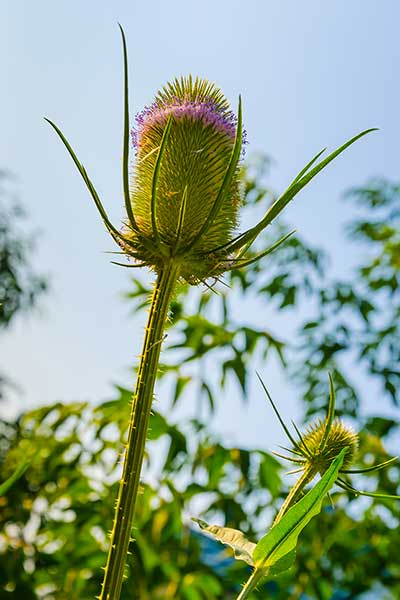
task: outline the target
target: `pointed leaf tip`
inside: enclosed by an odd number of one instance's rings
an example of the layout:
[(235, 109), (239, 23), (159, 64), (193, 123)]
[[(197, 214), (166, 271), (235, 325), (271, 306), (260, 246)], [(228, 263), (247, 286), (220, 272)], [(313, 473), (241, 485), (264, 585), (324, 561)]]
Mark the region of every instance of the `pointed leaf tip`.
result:
[(227, 270), (231, 270), (246, 267), (257, 262), (268, 255), (275, 251), (279, 247), (290, 237), (296, 232), (293, 230), (286, 234), (276, 242), (268, 248), (262, 252), (251, 258), (247, 260), (245, 258), (241, 259), (239, 258), (233, 261), (233, 265)]

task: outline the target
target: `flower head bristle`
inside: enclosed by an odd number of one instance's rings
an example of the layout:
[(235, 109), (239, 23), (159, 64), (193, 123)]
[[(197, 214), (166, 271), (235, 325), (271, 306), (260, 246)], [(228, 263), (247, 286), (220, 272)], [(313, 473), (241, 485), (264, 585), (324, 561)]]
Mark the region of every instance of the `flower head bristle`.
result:
[[(176, 120), (187, 119), (194, 121), (202, 121), (204, 125), (208, 125), (215, 130), (225, 134), (233, 140), (236, 134), (237, 118), (234, 113), (230, 110), (229, 105), (220, 91), (212, 84), (205, 80), (193, 79), (189, 76), (180, 80), (176, 79), (173, 84), (169, 84), (159, 92), (154, 102), (137, 114), (135, 119), (136, 125), (132, 131), (132, 139), (133, 145), (139, 153), (141, 144), (153, 126), (157, 125), (164, 127), (168, 117), (172, 115)], [(245, 142), (246, 135), (243, 130), (242, 134)]]
[(321, 444), (323, 440), (325, 432), (325, 421), (320, 419), (316, 422), (308, 427), (303, 435), (303, 440), (309, 451), (308, 462), (314, 466), (316, 471), (323, 473), (328, 469), (332, 462), (340, 453), (343, 448), (347, 448), (343, 464), (344, 468), (351, 466), (355, 459), (357, 454), (359, 443), (358, 435), (352, 428), (336, 418), (332, 423), (324, 446)]

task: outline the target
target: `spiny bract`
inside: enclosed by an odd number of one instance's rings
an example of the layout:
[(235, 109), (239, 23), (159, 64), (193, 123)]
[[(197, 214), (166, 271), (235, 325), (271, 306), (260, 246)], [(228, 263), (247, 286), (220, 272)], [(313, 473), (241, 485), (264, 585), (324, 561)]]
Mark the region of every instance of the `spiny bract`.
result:
[[(176, 79), (159, 91), (153, 103), (136, 116), (136, 126), (132, 133), (136, 156), (131, 185), (131, 201), (140, 235), (130, 227), (126, 235), (136, 247), (136, 254), (145, 263), (157, 267), (163, 258), (149, 246), (141, 247), (142, 235), (154, 244), (154, 224), (151, 211), (156, 208), (155, 223), (161, 244), (169, 254), (176, 254), (181, 264), (180, 275), (190, 281), (199, 280), (225, 270), (227, 266), (227, 253), (221, 248), (230, 240), (237, 223), (237, 215), (240, 202), (237, 163), (229, 185), (223, 188), (223, 181), (232, 156), (238, 122), (222, 92), (213, 84), (205, 80), (189, 76)], [(203, 234), (199, 236), (221, 191), (219, 210)], [(157, 176), (157, 189), (154, 191), (154, 177), (162, 143), (168, 128), (168, 138), (165, 142)], [(156, 192), (156, 203), (152, 205), (152, 196)], [(243, 136), (243, 130), (237, 134)]]

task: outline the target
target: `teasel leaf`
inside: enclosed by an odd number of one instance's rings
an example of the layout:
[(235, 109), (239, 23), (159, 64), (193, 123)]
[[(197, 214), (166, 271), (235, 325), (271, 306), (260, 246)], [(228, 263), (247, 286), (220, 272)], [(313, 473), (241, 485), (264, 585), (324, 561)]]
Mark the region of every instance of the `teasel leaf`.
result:
[(311, 520), (315, 516), (320, 512), (322, 505), (322, 500), (329, 491), (336, 481), (347, 449), (345, 447), (336, 458), (317, 484), (300, 500), (290, 508), (288, 510), (281, 519), (257, 544), (253, 554), (253, 558), (256, 568), (266, 570), (295, 549), (297, 544), (298, 537), (302, 531)]
[(289, 570), (293, 565), (296, 558), (296, 550), (294, 549), (280, 559), (273, 565), (269, 568), (268, 575), (271, 576), (276, 576), (285, 571)]
[(45, 117), (44, 119), (48, 122), (58, 135), (66, 148), (83, 179), (91, 195), (107, 229), (115, 241), (120, 244), (121, 242), (135, 249), (135, 246), (120, 233), (113, 225), (109, 219), (96, 190), (89, 177), (84, 166), (79, 160), (65, 136), (55, 123)]
[(188, 187), (186, 184), (183, 192), (182, 197), (179, 214), (178, 224), (175, 243), (174, 252), (175, 254), (179, 250), (179, 246), (181, 239), (181, 235), (184, 222), (185, 215), (188, 195)]
[(271, 451), (272, 453), (273, 454), (278, 457), (293, 463), (296, 464), (300, 464), (305, 465), (306, 463), (306, 461), (305, 460), (297, 459), (292, 457), (288, 457), (282, 454), (275, 451)]
[(146, 263), (136, 264), (132, 264), (122, 263), (114, 261), (110, 261), (112, 265), (113, 264), (119, 266), (121, 266), (127, 268), (141, 268), (146, 266)]
[(292, 424), (299, 438), (300, 442), (303, 447), (303, 455), (308, 456), (306, 457), (311, 457), (312, 455), (309, 448), (306, 443), (299, 429), (294, 421), (292, 419)]
[(327, 147), (325, 147), (314, 156), (298, 174), (292, 182), (291, 186), (292, 186), (298, 182), (307, 172), (311, 167), (318, 159), (327, 149)]
[(153, 175), (152, 183), (151, 206), (151, 218), (153, 234), (157, 245), (160, 250), (162, 249), (162, 244), (158, 230), (157, 223), (157, 192), (158, 182), (162, 161), (171, 129), (172, 117), (170, 116), (167, 121), (166, 125), (164, 129), (158, 152)]
[(300, 455), (303, 455), (304, 453), (298, 443), (289, 431), (280, 415), (280, 414), (268, 391), (260, 375), (256, 371), (256, 374), (263, 388), (272, 407), (283, 429), (294, 448), (298, 450)]

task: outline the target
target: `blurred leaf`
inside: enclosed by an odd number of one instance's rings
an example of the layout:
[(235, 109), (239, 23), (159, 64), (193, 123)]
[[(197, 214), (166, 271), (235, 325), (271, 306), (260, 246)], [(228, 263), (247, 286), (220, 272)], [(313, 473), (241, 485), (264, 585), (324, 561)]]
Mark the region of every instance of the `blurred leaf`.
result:
[(7, 478), (0, 486), (0, 496), (5, 495), (12, 486), (25, 472), (29, 466), (29, 462), (22, 462), (16, 469), (12, 475)]

